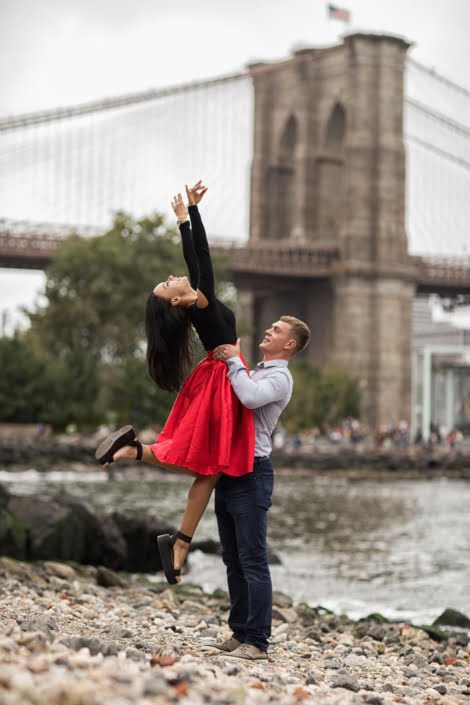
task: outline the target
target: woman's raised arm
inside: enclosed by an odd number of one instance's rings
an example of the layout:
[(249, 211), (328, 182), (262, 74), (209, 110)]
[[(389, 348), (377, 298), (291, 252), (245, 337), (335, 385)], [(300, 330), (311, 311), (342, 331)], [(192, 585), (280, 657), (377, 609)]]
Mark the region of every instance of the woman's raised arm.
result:
[(202, 293), (204, 298), (198, 300), (199, 305), (205, 306), (211, 299), (215, 298), (214, 276), (208, 241), (206, 233), (197, 205), (207, 191), (207, 187), (203, 185), (199, 180), (194, 186), (190, 188), (186, 185), (186, 192), (188, 197), (189, 211), (193, 236), (193, 242), (199, 269), (199, 280), (197, 288), (198, 292)]
[(191, 286), (197, 290), (199, 279), (199, 271), (198, 262), (194, 247), (192, 233), (187, 208), (183, 201), (181, 193), (179, 193), (172, 199), (172, 207), (176, 216), (182, 240), (182, 247), (184, 257), (187, 267)]

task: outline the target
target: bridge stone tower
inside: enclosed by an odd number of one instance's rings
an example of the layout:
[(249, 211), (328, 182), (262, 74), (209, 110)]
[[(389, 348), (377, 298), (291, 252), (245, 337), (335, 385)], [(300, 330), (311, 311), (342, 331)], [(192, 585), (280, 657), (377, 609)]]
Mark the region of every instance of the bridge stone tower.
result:
[(300, 316), (312, 327), (312, 341), (305, 354), (319, 364), (336, 361), (361, 380), (365, 419), (373, 425), (410, 417), (410, 364), (412, 299), (415, 291), (414, 273), (408, 253), (405, 226), (405, 159), (403, 137), (403, 75), (408, 45), (403, 39), (387, 35), (351, 34), (338, 47), (303, 49), (280, 63), (250, 65), (255, 95), (254, 151), (251, 180), (250, 242), (270, 248), (288, 243), (337, 249), (338, 257), (333, 276), (298, 279), (250, 277), (251, 302), (256, 336), (283, 312)]

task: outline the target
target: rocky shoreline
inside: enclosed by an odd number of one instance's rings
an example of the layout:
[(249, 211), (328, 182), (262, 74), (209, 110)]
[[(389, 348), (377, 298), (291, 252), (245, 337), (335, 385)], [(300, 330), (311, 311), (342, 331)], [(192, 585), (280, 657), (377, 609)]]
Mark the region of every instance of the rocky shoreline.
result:
[[(319, 705), (388, 705), (394, 703), (440, 703), (447, 705), (470, 703), (470, 645), (467, 631), (450, 631), (442, 625), (424, 629), (405, 624), (389, 623), (376, 614), (358, 622), (303, 604), (293, 606), (289, 597), (275, 592), (272, 642), (269, 662), (233, 661), (214, 649), (215, 642), (228, 636), (226, 624), (228, 597), (222, 590), (209, 595), (190, 583), (174, 588), (134, 575), (118, 574), (101, 568), (52, 562), (28, 563), (0, 557), (0, 704), (5, 705), (142, 705), (170, 703), (192, 704), (215, 703), (222, 705), (278, 703), (284, 705), (310, 702)], [(462, 615), (463, 626), (470, 624)]]
[[(274, 451), (272, 455), (276, 468), (290, 468), (321, 472), (325, 470), (355, 474), (368, 471), (369, 475), (385, 474), (392, 476), (402, 473), (416, 477), (430, 477), (445, 473), (449, 477), (470, 478), (470, 452), (437, 447), (433, 449), (411, 447), (405, 450), (393, 449), (379, 449), (362, 446), (332, 446), (327, 448), (287, 452), (278, 450)], [(80, 439), (68, 442), (64, 440), (50, 440), (0, 439), (0, 466), (6, 469), (33, 467), (38, 471), (46, 470), (60, 462), (72, 465), (84, 464), (97, 467), (94, 455), (97, 442), (91, 439)]]

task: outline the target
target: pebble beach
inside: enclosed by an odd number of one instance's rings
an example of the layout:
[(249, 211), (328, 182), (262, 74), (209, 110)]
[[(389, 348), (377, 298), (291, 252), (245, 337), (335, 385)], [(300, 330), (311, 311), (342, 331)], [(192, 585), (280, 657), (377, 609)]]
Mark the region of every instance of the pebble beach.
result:
[(169, 703), (194, 704), (278, 703), (284, 705), (307, 702), (325, 705), (415, 703), (470, 704), (470, 644), (465, 632), (436, 632), (432, 638), (426, 630), (408, 624), (385, 622), (376, 614), (358, 622), (306, 604), (294, 604), (286, 594), (274, 593), (273, 632), (268, 661), (250, 662), (232, 659), (214, 649), (214, 644), (230, 635), (227, 628), (228, 596), (221, 589), (207, 595), (200, 587), (186, 582), (174, 589), (163, 583), (153, 583), (143, 576), (116, 574), (106, 569), (53, 562), (26, 563), (0, 557), (0, 704), (7, 705), (145, 705)]

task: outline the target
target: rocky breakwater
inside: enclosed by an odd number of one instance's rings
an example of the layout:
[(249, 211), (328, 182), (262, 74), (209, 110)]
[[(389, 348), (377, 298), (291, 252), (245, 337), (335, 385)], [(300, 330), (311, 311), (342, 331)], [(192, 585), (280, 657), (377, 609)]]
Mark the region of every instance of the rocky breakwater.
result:
[(109, 515), (93, 512), (84, 504), (66, 493), (25, 495), (13, 495), (0, 485), (0, 554), (23, 560), (55, 559), (93, 565), (101, 565), (117, 570), (153, 573), (162, 569), (157, 546), (157, 536), (162, 533), (174, 532), (174, 528), (163, 522), (156, 517), (142, 514), (134, 516), (116, 512)]
[[(173, 533), (177, 530), (157, 517), (140, 512), (136, 514), (125, 514), (117, 511), (107, 514), (92, 511), (82, 502), (64, 492), (54, 494), (12, 495), (0, 484), (0, 555), (28, 561), (52, 559), (89, 565), (99, 565), (113, 569), (130, 572), (155, 573), (162, 570), (160, 557), (157, 546), (158, 534)], [(211, 554), (220, 554), (220, 543), (212, 538), (191, 543), (190, 552), (197, 550)], [(270, 564), (280, 564), (280, 558), (270, 548), (268, 552)], [(183, 572), (190, 571), (191, 557), (186, 560)]]
[(272, 455), (275, 468), (284, 468), (307, 469), (311, 471), (338, 471), (342, 474), (354, 476), (381, 477), (399, 477), (434, 477), (444, 475), (451, 477), (470, 478), (470, 453), (466, 451), (450, 451), (445, 448), (427, 449), (411, 447), (406, 450), (390, 449), (380, 449), (358, 446), (331, 446), (326, 449), (304, 450), (289, 453), (277, 450)]
[[(431, 449), (411, 446), (405, 450), (393, 448), (375, 448), (364, 444), (352, 445), (330, 444), (318, 447), (293, 450), (274, 450), (272, 457), (276, 468), (292, 468), (307, 469), (311, 471), (364, 471), (396, 474), (401, 471), (419, 476), (445, 474), (451, 476), (469, 478), (470, 474), (470, 450), (462, 448), (450, 450), (443, 445)], [(82, 470), (84, 466), (97, 467), (94, 455), (96, 447), (101, 439), (96, 437), (85, 438), (39, 439), (34, 437), (29, 439), (19, 438), (0, 438), (0, 467), (17, 469), (33, 467), (39, 471), (46, 471), (59, 465)], [(153, 434), (144, 431), (140, 436), (147, 442), (153, 442)]]
[(4, 705), (143, 705), (174, 703), (197, 705), (205, 703), (258, 705), (268, 703), (291, 705), (307, 701), (321, 705), (347, 705), (411, 703), (451, 705), (470, 702), (470, 647), (465, 632), (449, 634), (433, 628), (434, 635), (410, 625), (384, 623), (377, 614), (357, 623), (303, 603), (294, 607), (287, 595), (275, 594), (273, 636), (269, 661), (248, 662), (231, 659), (216, 650), (213, 643), (228, 636), (226, 625), (228, 598), (221, 590), (209, 595), (190, 583), (173, 589), (161, 584), (150, 584), (141, 577), (123, 577), (107, 571), (106, 587), (97, 583), (97, 568), (76, 568), (56, 562), (29, 564), (6, 558), (0, 560), (0, 702)]

